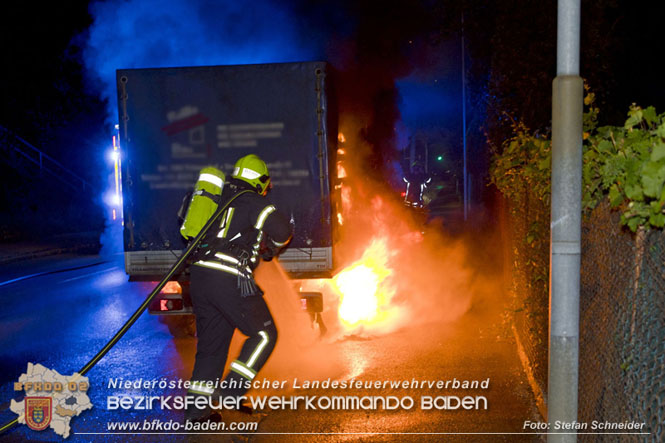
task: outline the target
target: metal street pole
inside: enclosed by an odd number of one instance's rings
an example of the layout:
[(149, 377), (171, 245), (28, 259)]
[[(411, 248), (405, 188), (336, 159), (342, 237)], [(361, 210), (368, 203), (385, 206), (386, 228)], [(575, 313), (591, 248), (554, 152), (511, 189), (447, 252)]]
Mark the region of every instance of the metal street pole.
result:
[(580, 34), (580, 0), (558, 0), (557, 48), (557, 75), (553, 83), (552, 134), (552, 174), (550, 284), (550, 327), (548, 395), (548, 421), (551, 425), (547, 442), (576, 442), (577, 434), (570, 430), (555, 430), (555, 422), (570, 423), (577, 421), (578, 399), (579, 315), (581, 240), (582, 151), (583, 82), (579, 74)]
[(462, 27), (461, 43), (462, 63), (462, 108), (463, 126), (462, 130), (463, 136), (463, 206), (464, 220), (466, 221), (468, 217), (469, 199), (468, 200), (469, 194), (468, 189), (469, 185), (468, 181), (467, 160), (466, 122), (466, 97), (465, 64), (465, 50), (464, 27), (464, 15), (462, 11), (461, 21)]

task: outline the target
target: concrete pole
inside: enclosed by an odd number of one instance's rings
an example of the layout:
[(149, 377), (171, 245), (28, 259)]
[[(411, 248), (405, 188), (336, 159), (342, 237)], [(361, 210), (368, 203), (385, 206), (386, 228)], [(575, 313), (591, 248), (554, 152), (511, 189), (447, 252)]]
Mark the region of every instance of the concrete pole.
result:
[(579, 74), (580, 22), (580, 0), (558, 0), (557, 53), (557, 76), (553, 83), (551, 233), (550, 278), (550, 324), (548, 402), (548, 420), (552, 434), (548, 434), (548, 442), (576, 442), (578, 436), (571, 430), (556, 430), (555, 422), (570, 423), (577, 422), (578, 391), (579, 321), (582, 171), (582, 140), (583, 82)]

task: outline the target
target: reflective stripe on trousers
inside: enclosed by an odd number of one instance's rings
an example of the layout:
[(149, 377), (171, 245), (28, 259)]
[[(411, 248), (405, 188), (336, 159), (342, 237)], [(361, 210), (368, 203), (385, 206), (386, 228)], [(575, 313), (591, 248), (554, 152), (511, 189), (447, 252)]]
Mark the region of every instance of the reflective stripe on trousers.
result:
[(250, 380), (253, 380), (257, 373), (252, 368), (254, 364), (270, 341), (267, 331), (259, 331), (258, 334), (263, 338), (256, 347), (249, 358), (246, 363), (239, 360), (232, 362), (229, 369)]

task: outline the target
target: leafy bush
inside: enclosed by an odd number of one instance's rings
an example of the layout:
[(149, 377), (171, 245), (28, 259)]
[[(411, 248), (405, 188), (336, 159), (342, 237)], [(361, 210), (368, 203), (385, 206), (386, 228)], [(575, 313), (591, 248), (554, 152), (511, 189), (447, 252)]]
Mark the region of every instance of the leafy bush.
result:
[(583, 175), (584, 190), (583, 207), (588, 210), (594, 208), (606, 195), (613, 208), (617, 208), (622, 212), (621, 223), (628, 226), (634, 232), (641, 226), (648, 228), (663, 228), (665, 224), (665, 113), (658, 115), (653, 107), (643, 109), (635, 105), (631, 105), (628, 117), (623, 127), (608, 126), (599, 128), (587, 138), (585, 145)]
[(521, 122), (513, 122), (512, 127), (515, 135), (504, 143), (502, 153), (496, 153), (490, 166), (490, 174), (491, 180), (505, 197), (514, 202), (519, 201), (523, 188), (527, 187), (536, 197), (549, 205), (551, 190), (550, 179), (551, 167), (551, 141), (548, 136), (542, 136), (537, 133), (533, 133)]
[[(612, 207), (622, 211), (621, 222), (634, 232), (640, 227), (651, 228), (664, 228), (665, 221), (665, 113), (658, 115), (653, 107), (643, 109), (635, 105), (630, 106), (628, 118), (623, 126), (606, 126), (597, 128), (598, 108), (594, 108), (594, 94), (587, 92), (584, 101), (588, 108), (584, 115), (583, 174), (583, 192), (582, 209), (588, 214), (602, 199), (608, 198)], [(512, 124), (514, 136), (503, 144), (501, 153), (495, 153), (490, 170), (491, 180), (505, 197), (514, 203), (519, 201), (518, 194), (526, 187), (545, 204), (549, 205), (551, 189), (551, 141), (549, 135), (544, 136), (529, 130), (522, 122)]]

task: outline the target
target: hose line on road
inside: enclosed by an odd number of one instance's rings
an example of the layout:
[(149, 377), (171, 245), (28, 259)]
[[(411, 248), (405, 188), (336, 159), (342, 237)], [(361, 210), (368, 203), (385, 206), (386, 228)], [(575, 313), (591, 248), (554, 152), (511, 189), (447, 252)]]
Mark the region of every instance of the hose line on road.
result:
[[(245, 190), (234, 194), (225, 204), (221, 205), (200, 231), (200, 233), (192, 240), (187, 248), (143, 302), (127, 321), (116, 333), (102, 349), (77, 373), (80, 377), (84, 375), (97, 364), (124, 335), (148, 306), (153, 299), (172, 277), (178, 272), (185, 261), (194, 251), (198, 246), (198, 244), (218, 218), (231, 203), (242, 194), (251, 192), (253, 191)], [(0, 434), (4, 433), (18, 423), (18, 417), (0, 427)]]

